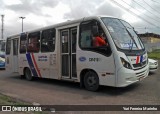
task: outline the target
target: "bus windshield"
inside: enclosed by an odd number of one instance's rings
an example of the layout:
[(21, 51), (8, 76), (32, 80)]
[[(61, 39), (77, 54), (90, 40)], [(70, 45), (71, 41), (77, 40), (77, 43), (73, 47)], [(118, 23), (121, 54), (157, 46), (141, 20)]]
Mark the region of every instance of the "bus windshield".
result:
[(141, 41), (135, 32), (132, 26), (130, 25), (126, 22), (122, 20), (114, 18), (102, 18), (102, 20), (109, 31), (113, 40), (118, 48), (125, 50), (140, 50), (144, 49), (144, 47)]

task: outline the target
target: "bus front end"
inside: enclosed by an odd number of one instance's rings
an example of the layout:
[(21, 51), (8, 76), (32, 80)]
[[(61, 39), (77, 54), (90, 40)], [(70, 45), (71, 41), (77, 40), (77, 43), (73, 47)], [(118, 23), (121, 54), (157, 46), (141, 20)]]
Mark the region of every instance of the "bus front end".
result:
[(110, 35), (110, 43), (114, 44), (114, 46), (112, 48), (114, 53), (114, 57), (116, 68), (115, 72), (116, 76), (115, 75), (116, 80), (115, 85), (117, 87), (124, 87), (134, 83), (138, 81), (140, 81), (147, 77), (149, 72), (148, 57), (147, 53), (144, 46), (142, 42), (136, 33), (131, 25), (124, 21), (120, 19), (114, 18), (107, 18), (103, 17), (102, 20), (106, 27), (108, 32)]
[(148, 61), (147, 53), (145, 52), (141, 54), (127, 55), (123, 53), (121, 53), (119, 52), (120, 57), (119, 62), (120, 60), (119, 64), (120, 64), (118, 68), (117, 69), (117, 76), (116, 76), (117, 78), (116, 87), (124, 87), (129, 85), (138, 81), (140, 81), (147, 77), (149, 72), (149, 68)]

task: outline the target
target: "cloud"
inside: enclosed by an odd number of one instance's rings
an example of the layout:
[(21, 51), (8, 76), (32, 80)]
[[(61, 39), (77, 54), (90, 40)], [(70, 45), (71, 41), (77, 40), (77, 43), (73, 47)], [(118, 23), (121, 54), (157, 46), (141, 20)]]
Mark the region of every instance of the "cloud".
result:
[[(13, 35), (18, 34), (22, 32), (21, 24), (16, 22), (15, 24), (16, 26), (11, 25), (7, 25), (4, 27), (8, 29), (7, 30), (4, 34), (4, 36), (9, 37), (11, 35)], [(36, 29), (42, 27), (39, 25), (34, 24), (30, 23), (26, 23), (28, 24), (24, 24), (24, 29), (25, 31), (28, 30), (26, 31)]]
[(21, 19), (18, 17), (23, 16), (27, 17), (24, 20), (24, 30), (33, 30), (33, 29), (42, 27), (48, 25), (45, 23), (48, 23), (48, 20), (51, 20), (53, 14), (50, 11), (50, 14), (48, 14), (48, 11), (44, 12), (43, 9), (48, 8), (53, 9), (58, 6), (59, 2), (58, 0), (14, 0), (14, 2), (10, 0), (0, 0), (0, 12), (1, 14), (5, 14), (4, 23), (4, 36), (7, 37), (8, 35), (20, 33), (21, 31)]
[[(82, 18), (82, 17), (94, 15), (96, 11), (96, 7), (104, 1), (106, 0), (95, 0), (91, 2), (89, 2), (85, 0), (79, 0), (75, 2), (75, 0), (69, 0), (68, 3), (67, 3), (71, 10), (70, 12), (64, 14), (64, 18), (69, 19), (73, 19)], [(67, 1), (62, 1), (65, 2)]]
[[(4, 22), (5, 26), (5, 33), (8, 37), (9, 34), (13, 34), (21, 32), (21, 19), (19, 19), (20, 16), (24, 16), (26, 17), (24, 21), (24, 30), (31, 30), (33, 29), (55, 24), (63, 21), (72, 20), (88, 16), (97, 15), (107, 15), (117, 17), (125, 20), (130, 23), (130, 24), (136, 28), (156, 28), (154, 29), (147, 29), (148, 31), (153, 32), (160, 33), (159, 28), (157, 28), (153, 25), (148, 23), (143, 20), (138, 18), (139, 17), (134, 16), (129, 12), (124, 10), (115, 4), (110, 1), (112, 0), (94, 0), (90, 1), (86, 0), (0, 0), (0, 14), (5, 14), (5, 18)], [(157, 25), (158, 26), (160, 26), (160, 11), (157, 9), (160, 9), (160, 2), (159, 4), (154, 2), (150, 0), (146, 1), (151, 7), (148, 6), (144, 1), (145, 0), (134, 0), (137, 2), (143, 5), (147, 10), (151, 11), (154, 15), (151, 14), (144, 9), (138, 5), (132, 0), (118, 0), (116, 1), (125, 7), (129, 10), (135, 12), (139, 16), (143, 17), (144, 18), (148, 21)], [(123, 1), (128, 2), (126, 3), (132, 5), (133, 8), (131, 8), (124, 3)], [(146, 15), (150, 16), (156, 20), (159, 22), (156, 22), (152, 19), (146, 16)], [(146, 31), (146, 29), (137, 29), (137, 31)], [(158, 11), (154, 11), (153, 8), (157, 10)], [(159, 19), (157, 17), (158, 15)]]
[(103, 2), (103, 4), (102, 4), (96, 9), (96, 13), (94, 14), (101, 15), (107, 15), (116, 17), (121, 18), (122, 18), (122, 17), (124, 13), (124, 11), (118, 7), (115, 7), (110, 4), (110, 2)]
[(42, 15), (42, 11), (43, 7), (50, 7), (54, 8), (59, 3), (58, 0), (21, 0), (21, 3), (17, 4), (9, 5), (6, 6), (6, 8), (16, 12), (17, 13), (19, 13), (21, 15), (26, 15), (32, 13), (36, 15)]

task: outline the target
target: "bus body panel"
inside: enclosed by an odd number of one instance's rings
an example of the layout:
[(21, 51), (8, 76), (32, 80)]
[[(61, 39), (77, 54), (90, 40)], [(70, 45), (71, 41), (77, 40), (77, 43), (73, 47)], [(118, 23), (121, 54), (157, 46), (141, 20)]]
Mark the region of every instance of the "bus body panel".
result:
[(12, 70), (13, 66), (12, 63), (13, 65), (12, 57), (10, 55), (6, 55), (5, 59), (6, 57), (6, 65), (5, 63), (6, 72), (13, 72), (13, 68)]
[(49, 53), (46, 54), (42, 53), (33, 53), (35, 54), (31, 53), (32, 58), (33, 62), (34, 65), (37, 71), (36, 75), (37, 73), (37, 77), (51, 78), (50, 77), (50, 68), (49, 70), (50, 66), (49, 61), (50, 57), (49, 59)]
[(80, 73), (83, 69), (89, 69), (93, 70), (98, 74), (100, 86), (101, 85), (115, 86), (115, 76), (116, 78), (115, 70), (115, 66), (113, 54), (111, 56), (107, 57), (101, 54), (95, 52), (87, 51), (78, 50), (77, 53), (77, 69)]
[(26, 59), (26, 54), (20, 54), (19, 57), (19, 73), (20, 75), (24, 75), (24, 72), (25, 68), (30, 68), (28, 64), (27, 57)]
[(58, 60), (59, 62), (56, 52), (53, 53), (52, 52), (49, 56), (50, 72), (50, 78), (53, 79), (60, 79), (60, 78), (59, 75), (60, 77), (59, 71)]
[[(32, 72), (32, 77), (33, 76), (41, 78), (45, 78), (58, 79), (58, 74), (57, 67), (56, 63), (57, 65), (56, 59), (57, 59), (56, 55), (58, 54), (50, 53), (26, 53), (28, 54), (23, 54), (19, 55), (19, 71), (20, 75), (24, 75), (24, 72), (25, 68), (29, 68), (31, 69), (31, 73), (33, 68), (34, 70), (35, 68), (36, 73), (35, 74), (37, 75), (34, 75)], [(27, 55), (31, 57), (32, 60), (31, 61), (28, 61), (29, 58), (27, 58)], [(29, 62), (32, 62), (33, 66), (32, 68), (29, 64)]]

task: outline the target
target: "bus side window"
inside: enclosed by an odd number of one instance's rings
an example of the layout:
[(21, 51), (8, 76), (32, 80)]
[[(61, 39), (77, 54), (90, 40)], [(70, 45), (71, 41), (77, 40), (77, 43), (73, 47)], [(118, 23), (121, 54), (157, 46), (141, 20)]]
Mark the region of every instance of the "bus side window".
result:
[(11, 50), (11, 40), (9, 39), (7, 39), (6, 48), (6, 55), (9, 55)]
[(27, 41), (27, 36), (28, 35), (24, 34), (20, 36), (20, 53), (26, 53), (26, 49)]
[(91, 30), (91, 26), (89, 21), (88, 23), (82, 24), (84, 23), (81, 24), (80, 29), (80, 47), (83, 48), (88, 48), (92, 47), (92, 41)]
[(54, 28), (52, 29), (50, 29), (42, 31), (41, 42), (41, 52), (53, 52), (55, 49), (55, 38), (56, 34), (55, 36), (56, 30)]
[[(96, 23), (98, 22), (94, 20), (90, 21), (81, 23), (80, 28), (80, 47), (83, 48), (90, 48), (90, 49), (94, 47), (94, 43), (96, 35), (97, 36), (99, 36), (99, 31), (102, 31), (100, 25)], [(93, 28), (95, 25), (96, 24), (97, 31), (95, 28), (93, 32)]]
[(4, 52), (5, 52), (5, 42), (1, 42), (1, 51)]
[(100, 22), (99, 22), (96, 20), (92, 20), (90, 21), (82, 22), (80, 25), (80, 35), (79, 40), (80, 44), (79, 44), (81, 49), (86, 50), (88, 50), (96, 52), (104, 55), (109, 56), (111, 55), (111, 51), (109, 43), (107, 37), (104, 32), (103, 28), (101, 27)]
[(28, 36), (28, 44), (27, 51), (30, 52), (39, 52), (40, 46), (40, 41), (39, 43), (40, 39), (40, 32), (36, 32), (34, 33), (30, 33)]

